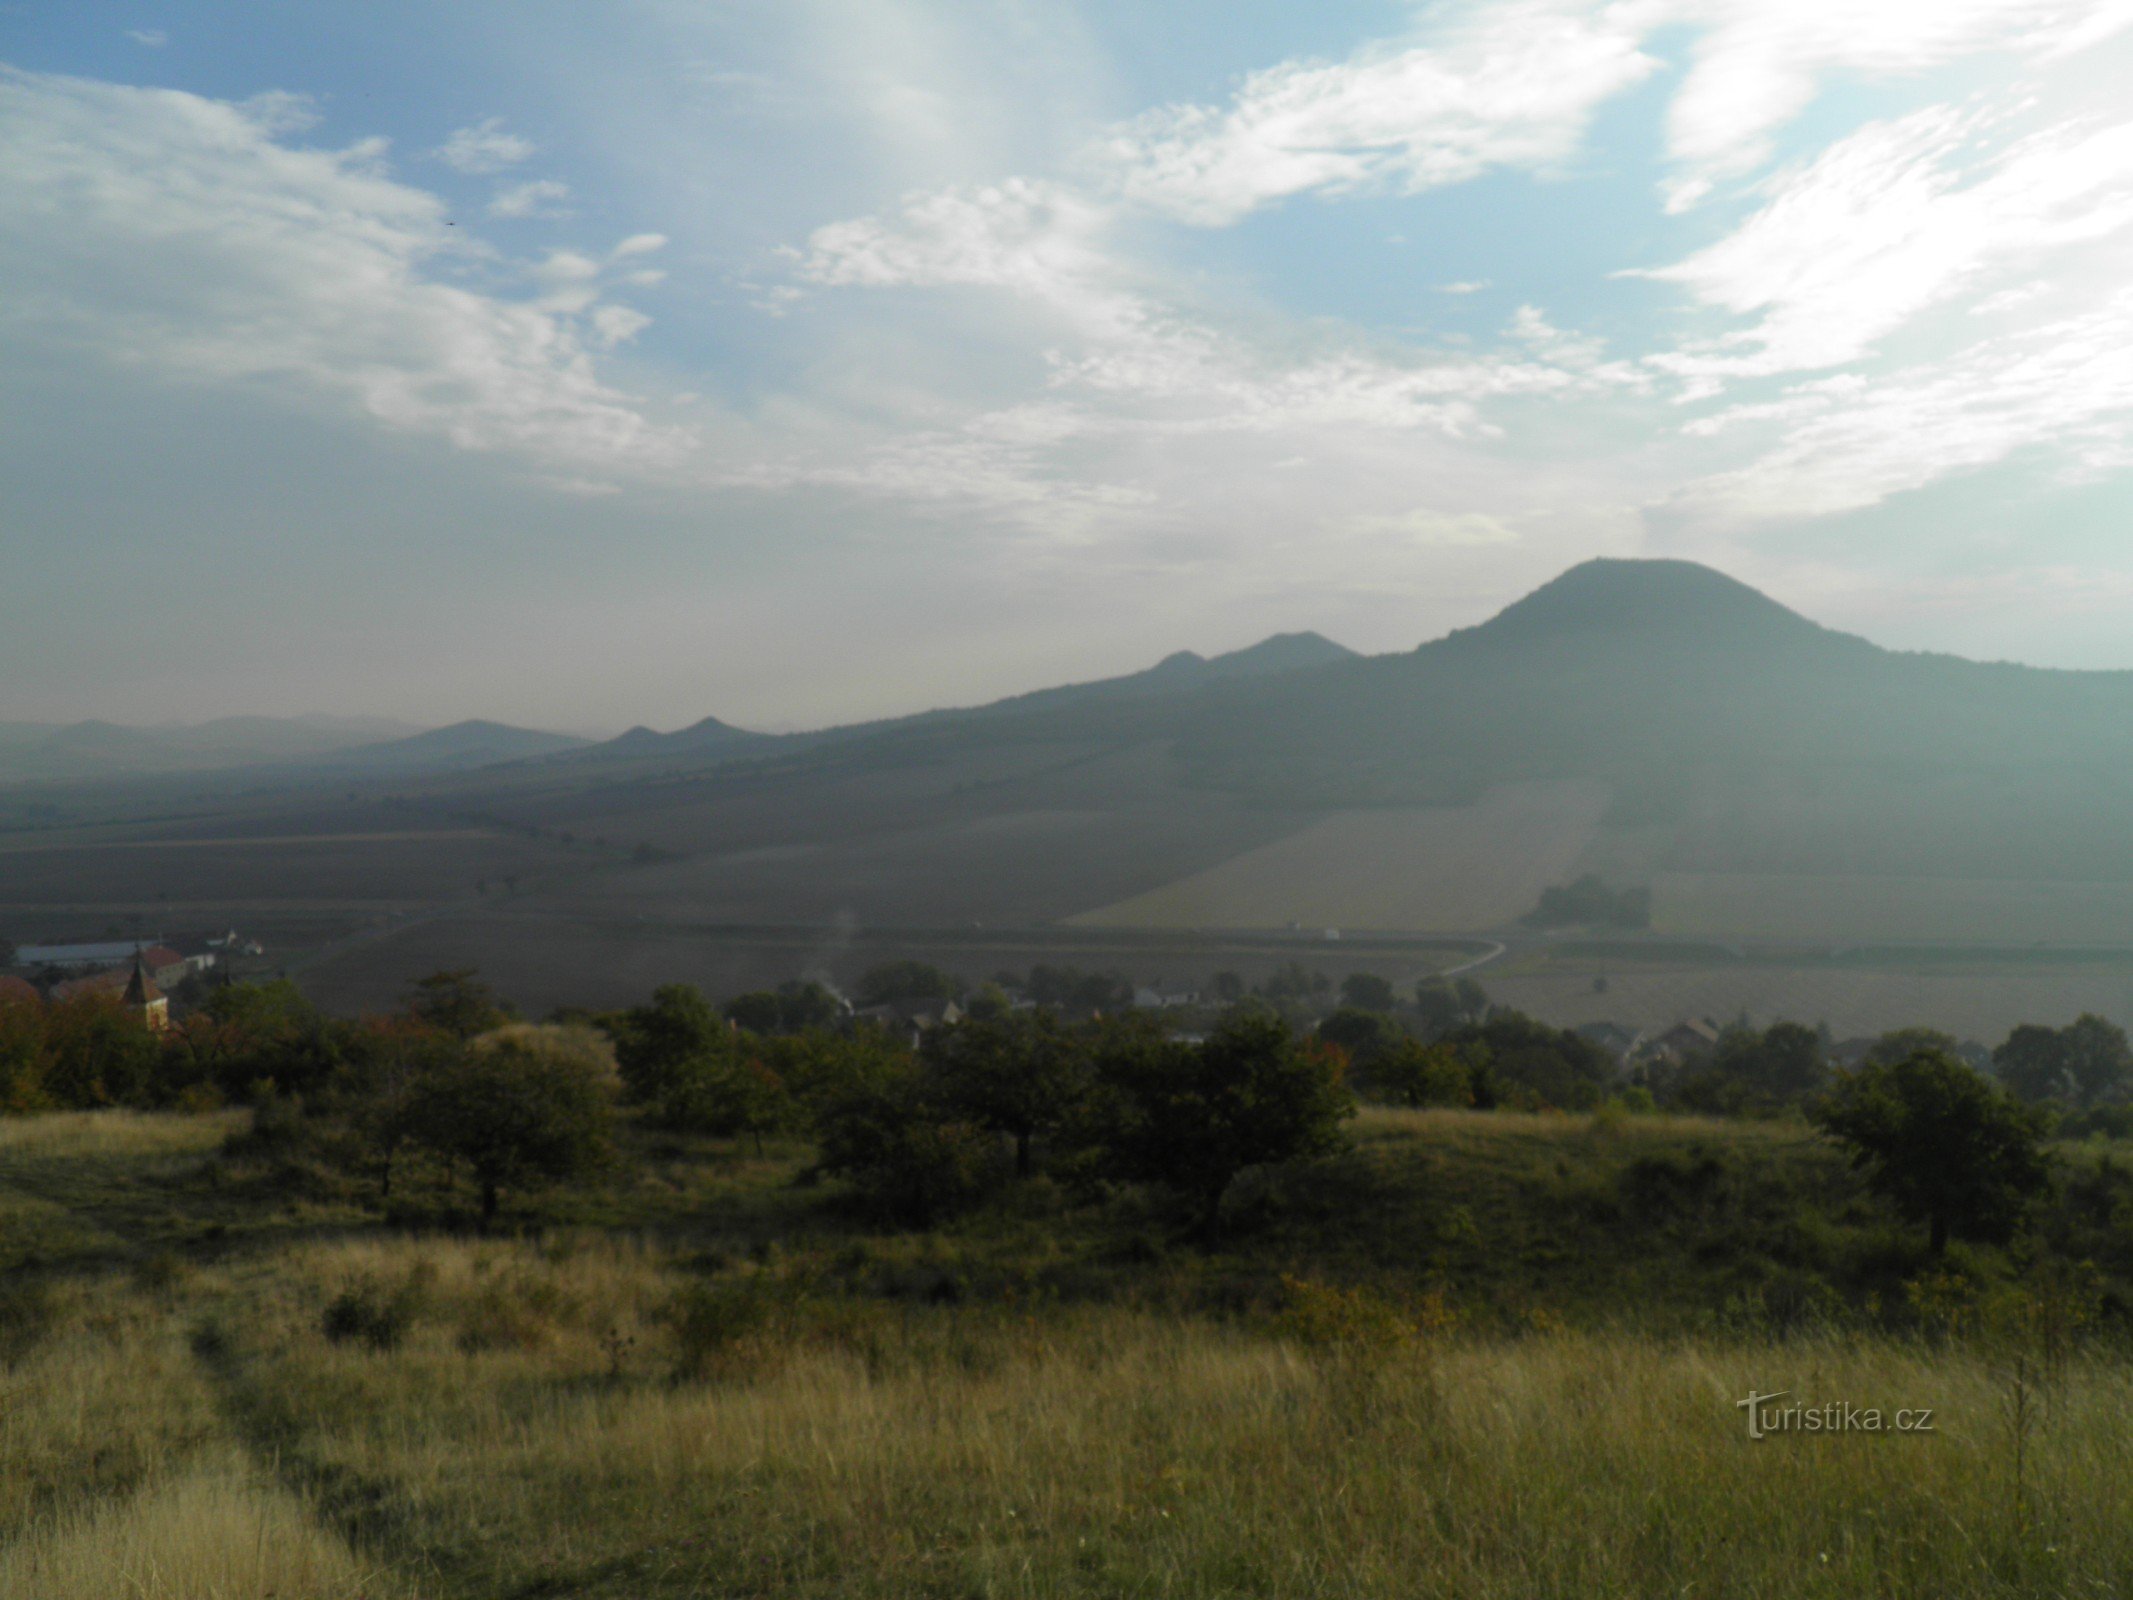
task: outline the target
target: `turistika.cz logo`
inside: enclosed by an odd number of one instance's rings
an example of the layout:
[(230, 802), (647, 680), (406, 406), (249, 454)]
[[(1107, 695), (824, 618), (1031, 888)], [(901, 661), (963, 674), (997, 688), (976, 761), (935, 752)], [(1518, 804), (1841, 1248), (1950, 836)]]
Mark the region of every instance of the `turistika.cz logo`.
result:
[(1811, 1405), (1796, 1401), (1789, 1405), (1779, 1404), (1791, 1394), (1790, 1390), (1765, 1394), (1753, 1391), (1735, 1405), (1745, 1411), (1749, 1438), (1757, 1441), (1776, 1434), (1867, 1433), (1923, 1433), (1935, 1431), (1933, 1408), (1905, 1408), (1888, 1411), (1875, 1407), (1859, 1407), (1840, 1400)]

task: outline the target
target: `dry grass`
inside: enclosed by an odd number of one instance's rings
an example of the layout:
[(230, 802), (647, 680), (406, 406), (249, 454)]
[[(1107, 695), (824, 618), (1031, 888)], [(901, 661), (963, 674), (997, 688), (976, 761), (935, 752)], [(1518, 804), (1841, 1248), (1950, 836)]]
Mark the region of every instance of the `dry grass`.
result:
[(0, 1553), (0, 1592), (13, 1600), (348, 1600), (386, 1592), (341, 1542), (319, 1526), (291, 1494), (260, 1482), (236, 1452), (225, 1448), (129, 1497), (40, 1521)]
[[(480, 1240), (368, 1233), (262, 1242), (161, 1276), (120, 1270), (57, 1287), (47, 1335), (0, 1375), (0, 1596), (55, 1600), (493, 1596), (1157, 1597), (1457, 1595), (1482, 1600), (1630, 1597), (2052, 1596), (2124, 1592), (2133, 1575), (2133, 1367), (2104, 1346), (2018, 1374), (2013, 1347), (1846, 1333), (1782, 1338), (1571, 1330), (1536, 1310), (1519, 1335), (1461, 1309), (1459, 1280), (1432, 1307), (1325, 1289), (1315, 1315), (1205, 1317), (1033, 1299), (949, 1305), (877, 1298), (833, 1270), (850, 1243), (784, 1241), (754, 1257), (592, 1232)], [(1632, 1150), (1753, 1139), (1786, 1161), (1799, 1128), (1672, 1119), (1375, 1110), (1358, 1120), (1364, 1146), (1466, 1153), (1461, 1172), (1547, 1173), (1595, 1140)], [(1751, 1390), (1864, 1408), (1932, 1407), (1935, 1431), (1749, 1437), (1737, 1401)], [(327, 1307), (348, 1293), (397, 1309), (390, 1340), (328, 1337)], [(676, 1303), (727, 1296), (693, 1351)], [(175, 1138), (99, 1122), (153, 1153)], [(868, 1260), (930, 1242), (868, 1242)]]
[[(295, 1447), (339, 1477), (386, 1486), (445, 1589), (471, 1596), (544, 1581), (569, 1594), (1082, 1595), (1648, 1595), (2048, 1594), (2133, 1571), (2133, 1533), (2119, 1513), (2133, 1470), (2133, 1375), (2113, 1362), (2075, 1363), (2025, 1447), (2024, 1483), (2015, 1483), (2006, 1373), (1989, 1353), (1878, 1339), (1723, 1342), (1562, 1333), (1507, 1340), (1435, 1335), (1357, 1347), (1298, 1348), (1250, 1326), (1213, 1326), (1119, 1311), (821, 1307), (744, 1345), (715, 1382), (677, 1385), (661, 1299), (683, 1276), (649, 1251), (423, 1244), (313, 1252), (247, 1325), (243, 1369), (286, 1417)], [(318, 1293), (350, 1273), (429, 1276), (435, 1297), (404, 1345), (385, 1355), (323, 1341), (309, 1319)], [(1935, 1433), (1748, 1439), (1736, 1401), (1751, 1389), (1884, 1408), (1933, 1406)], [(540, 1336), (469, 1345), (461, 1336), (487, 1285)], [(612, 1324), (637, 1343), (612, 1377), (599, 1330)]]
[(13, 1161), (70, 1161), (88, 1159), (129, 1159), (199, 1155), (213, 1150), (247, 1121), (250, 1112), (234, 1111), (211, 1115), (181, 1116), (121, 1109), (48, 1113), (29, 1117), (0, 1117), (0, 1170)]

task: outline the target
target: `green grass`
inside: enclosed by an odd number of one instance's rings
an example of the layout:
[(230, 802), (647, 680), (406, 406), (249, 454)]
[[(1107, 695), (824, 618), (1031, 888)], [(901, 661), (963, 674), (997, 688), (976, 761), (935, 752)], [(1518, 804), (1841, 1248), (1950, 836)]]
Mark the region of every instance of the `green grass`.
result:
[[(40, 1600), (564, 1596), (1229, 1596), (2059, 1595), (2121, 1592), (2133, 1574), (2122, 1487), (2133, 1474), (2133, 1375), (2107, 1295), (2090, 1297), (2071, 1345), (2041, 1333), (2026, 1252), (1959, 1250), (1936, 1280), (1917, 1242), (1798, 1124), (1371, 1110), (1345, 1156), (1241, 1183), (1220, 1249), (1185, 1250), (1161, 1201), (1130, 1192), (1077, 1197), (1042, 1181), (934, 1233), (881, 1232), (803, 1174), (809, 1150), (637, 1136), (631, 1165), (603, 1185), (519, 1203), (509, 1235), (482, 1239), (449, 1226), (468, 1200), (433, 1171), (406, 1176), (409, 1228), (383, 1225), (362, 1186), (285, 1155), (215, 1158), (241, 1120), (96, 1115), (0, 1124), (0, 1181), (29, 1196), (42, 1267), (0, 1294), (0, 1593)], [(1931, 1434), (1749, 1437), (1736, 1401), (1751, 1390), (1938, 1414)], [(2040, 1223), (2031, 1252), (2089, 1245), (2111, 1291), (2127, 1221), (2101, 1164), (2126, 1152), (2088, 1145), (2062, 1152), (2085, 1189)]]

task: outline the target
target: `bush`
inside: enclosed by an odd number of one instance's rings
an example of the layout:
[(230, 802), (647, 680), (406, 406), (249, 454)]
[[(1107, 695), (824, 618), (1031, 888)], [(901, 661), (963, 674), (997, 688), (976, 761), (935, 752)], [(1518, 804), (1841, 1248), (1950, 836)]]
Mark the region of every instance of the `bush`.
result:
[(944, 1120), (910, 1082), (890, 1090), (851, 1097), (823, 1116), (821, 1128), (821, 1171), (846, 1178), (869, 1207), (906, 1226), (923, 1227), (973, 1207), (1004, 1179), (1004, 1165), (998, 1139), (968, 1121)]
[(360, 1342), (379, 1353), (397, 1348), (427, 1301), (427, 1280), (422, 1274), (411, 1274), (389, 1292), (369, 1278), (354, 1279), (327, 1303), (321, 1318), (321, 1332), (333, 1343)]
[(759, 1335), (769, 1326), (775, 1307), (772, 1293), (759, 1277), (693, 1284), (677, 1293), (667, 1308), (667, 1319), (673, 1329), (676, 1377), (687, 1380), (730, 1375), (748, 1363)]

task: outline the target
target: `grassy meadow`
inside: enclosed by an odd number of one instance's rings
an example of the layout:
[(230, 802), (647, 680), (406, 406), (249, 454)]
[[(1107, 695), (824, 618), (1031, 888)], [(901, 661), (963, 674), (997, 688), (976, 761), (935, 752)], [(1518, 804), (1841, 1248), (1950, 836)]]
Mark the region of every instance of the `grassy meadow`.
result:
[[(2116, 1594), (2133, 1581), (2133, 1373), (2116, 1332), (2117, 1150), (2068, 1147), (2069, 1191), (2111, 1213), (2063, 1241), (2104, 1255), (2063, 1294), (2018, 1254), (1957, 1249), (1940, 1265), (1798, 1124), (1375, 1110), (1359, 1119), (1349, 1153), (1243, 1185), (1219, 1248), (1187, 1250), (1156, 1203), (1132, 1192), (1077, 1199), (1040, 1180), (955, 1226), (920, 1234), (877, 1226), (805, 1174), (811, 1151), (634, 1133), (631, 1163), (600, 1185), (522, 1202), (495, 1236), (478, 1237), (441, 1173), (411, 1177), (389, 1222), (363, 1187), (244, 1140), (245, 1117), (87, 1113), (0, 1122), (0, 1594), (25, 1599), (567, 1596), (1919, 1596)], [(1738, 1401), (1752, 1391), (1864, 1408), (1932, 1408), (1932, 1431), (1749, 1435)]]

